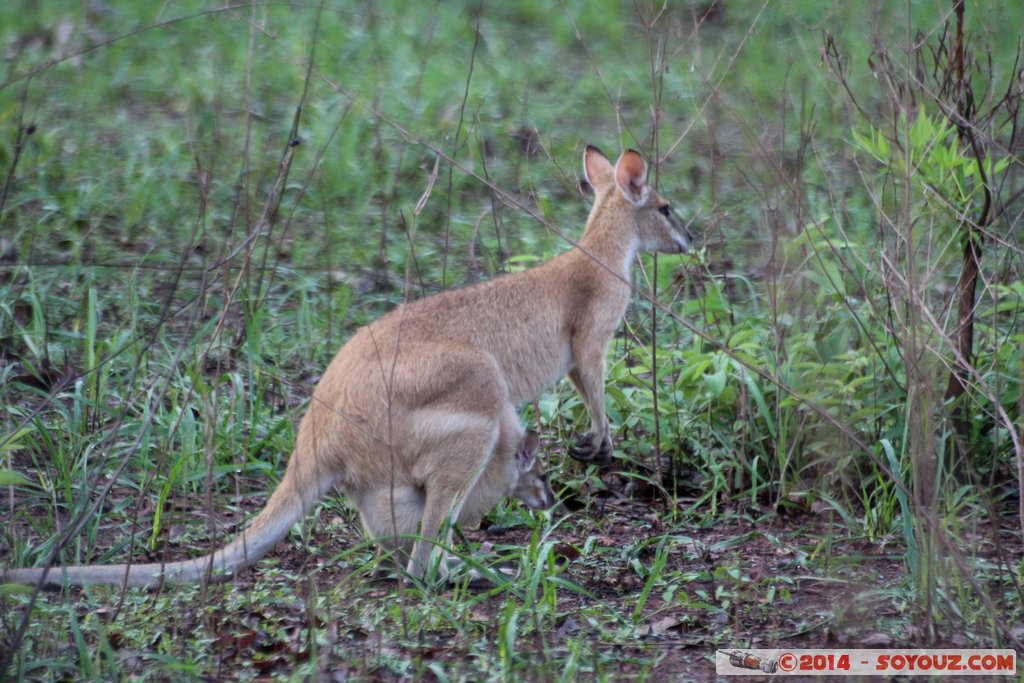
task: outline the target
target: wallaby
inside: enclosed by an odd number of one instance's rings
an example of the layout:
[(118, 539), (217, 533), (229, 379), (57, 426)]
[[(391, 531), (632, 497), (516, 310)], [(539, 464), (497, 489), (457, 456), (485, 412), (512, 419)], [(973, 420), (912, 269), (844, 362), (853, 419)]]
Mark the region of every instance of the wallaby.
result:
[[(584, 175), (596, 195), (579, 245), (538, 267), (404, 304), (358, 331), (336, 354), (314, 391), (283, 478), (262, 511), (232, 542), (204, 557), (165, 564), (54, 567), (47, 573), (44, 586), (95, 583), (154, 587), (165, 581), (224, 580), (248, 567), (271, 550), (310, 507), (329, 490), (338, 485), (358, 509), (367, 534), (395, 552), (415, 577), (424, 575), (445, 520), (472, 525), (510, 493), (532, 507), (548, 507), (555, 502), (515, 408), (567, 374), (590, 416), (590, 432), (569, 451), (576, 459), (604, 463), (611, 457), (610, 431), (604, 408), (605, 355), (630, 298), (629, 270), (638, 249), (677, 253), (688, 250), (691, 237), (668, 203), (647, 185), (647, 164), (636, 150), (625, 151), (614, 166), (597, 148), (588, 145), (583, 156)], [(7, 570), (3, 581), (36, 584), (43, 580), (43, 569)]]

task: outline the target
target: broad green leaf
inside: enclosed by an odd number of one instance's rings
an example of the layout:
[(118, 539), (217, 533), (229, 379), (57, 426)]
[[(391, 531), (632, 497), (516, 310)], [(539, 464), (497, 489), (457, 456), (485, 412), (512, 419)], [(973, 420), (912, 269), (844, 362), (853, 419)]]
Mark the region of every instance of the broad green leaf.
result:
[(714, 373), (703, 375), (703, 379), (707, 388), (716, 398), (721, 396), (726, 384), (727, 374), (725, 367)]
[(0, 469), (0, 486), (30, 486), (32, 481), (20, 473), (12, 470), (4, 469)]

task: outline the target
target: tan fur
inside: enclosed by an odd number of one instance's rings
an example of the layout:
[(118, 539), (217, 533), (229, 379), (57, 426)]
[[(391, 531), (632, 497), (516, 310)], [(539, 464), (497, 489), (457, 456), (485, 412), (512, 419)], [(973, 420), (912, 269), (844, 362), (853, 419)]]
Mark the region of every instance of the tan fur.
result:
[[(596, 195), (580, 245), (535, 268), (405, 304), (360, 330), (342, 347), (323, 375), (301, 424), (294, 450), (281, 483), (249, 527), (225, 547), (201, 558), (168, 564), (52, 568), (44, 582), (50, 585), (100, 583), (152, 586), (164, 582), (233, 576), (268, 552), (318, 498), (338, 485), (358, 508), (368, 535), (407, 557), (409, 572), (422, 576), (445, 519), (473, 524), (506, 496), (513, 495), (538, 508), (554, 502), (537, 460), (519, 467), (537, 447), (520, 425), (516, 407), (567, 375), (580, 394), (591, 419), (591, 431), (571, 452), (577, 459), (604, 462), (610, 457), (609, 427), (604, 408), (605, 354), (630, 298), (629, 269), (638, 249), (683, 252), (691, 242), (682, 223), (646, 182), (647, 168), (638, 152), (626, 151), (614, 167), (597, 148), (586, 148), (583, 169)], [(8, 570), (3, 580), (39, 584), (43, 570)]]

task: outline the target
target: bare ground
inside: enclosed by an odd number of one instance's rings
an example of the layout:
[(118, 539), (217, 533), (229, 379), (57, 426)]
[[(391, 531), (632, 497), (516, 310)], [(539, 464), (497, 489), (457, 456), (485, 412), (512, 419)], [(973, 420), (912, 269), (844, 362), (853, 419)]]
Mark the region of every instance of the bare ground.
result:
[[(560, 671), (574, 644), (583, 640), (582, 671), (603, 672), (618, 680), (649, 676), (656, 680), (714, 680), (715, 649), (741, 648), (906, 647), (923, 642), (909, 619), (903, 548), (886, 539), (849, 538), (827, 513), (782, 514), (727, 505), (710, 514), (668, 515), (661, 503), (625, 497), (614, 474), (606, 476), (607, 489), (583, 493), (586, 500), (548, 535), (559, 579), (581, 589), (557, 588), (557, 611), (516, 644), (529, 661), (521, 673), (522, 680), (545, 679), (544, 672)], [(473, 622), (471, 629), (366, 617), (418, 595), (349, 562), (331, 563), (362, 540), (352, 517), (346, 513), (323, 515), (308, 527), (303, 544), (281, 543), (273, 555), (226, 587), (204, 587), (174, 617), (151, 613), (152, 649), (158, 651), (160, 639), (206, 638), (205, 654), (217, 664), (206, 680), (233, 680), (242, 668), (261, 676), (284, 673), (315, 656), (322, 680), (401, 680), (410, 673), (380, 663), (389, 659), (412, 662), (418, 677), (431, 678), (430, 664), (454, 673), (479, 670), (466, 661), (499, 651), (498, 623), (509, 599), (502, 593), (472, 592), (472, 607), (458, 618)], [(495, 548), (530, 544), (532, 529), (494, 525), (465, 534), (474, 547)], [(135, 655), (142, 670), (149, 654), (115, 628), (107, 633), (107, 640), (129, 665)], [(247, 498), (242, 510), (214, 513), (212, 523), (227, 533), (262, 503), (259, 499)], [(662, 575), (638, 610), (660, 538), (668, 534)], [(196, 519), (195, 501), (174, 501), (172, 517), (182, 522)], [(218, 589), (252, 595), (246, 603), (221, 607), (226, 595)], [(315, 647), (304, 639), (309, 625), (328, 637)], [(963, 633), (948, 633), (946, 644), (962, 647), (972, 645)], [(112, 623), (125, 604), (114, 591), (109, 598)], [(134, 496), (133, 491), (114, 489), (108, 508)], [(177, 537), (187, 526), (171, 521), (170, 536)], [(23, 535), (32, 536), (23, 517), (14, 520)], [(439, 598), (457, 603), (466, 596), (450, 592)], [(329, 596), (330, 603), (313, 608), (317, 596)], [(49, 601), (69, 600), (69, 595), (44, 596)], [(160, 558), (136, 552), (136, 561)], [(172, 548), (175, 558), (194, 551)], [(14, 509), (39, 505), (38, 498)], [(279, 586), (287, 597), (275, 598)]]

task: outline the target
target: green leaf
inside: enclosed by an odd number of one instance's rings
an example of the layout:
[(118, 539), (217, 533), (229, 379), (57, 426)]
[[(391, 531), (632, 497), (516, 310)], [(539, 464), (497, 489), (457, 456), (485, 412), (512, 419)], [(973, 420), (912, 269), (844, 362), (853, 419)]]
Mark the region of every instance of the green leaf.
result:
[(890, 158), (890, 146), (888, 138), (880, 131), (878, 131), (876, 143), (877, 145), (878, 155), (881, 160), (886, 161)]
[(15, 583), (4, 583), (0, 585), (0, 596), (24, 595), (28, 595), (35, 591), (33, 587), (28, 585)]
[(12, 470), (0, 469), (0, 486), (32, 486), (32, 481), (20, 473)]
[(703, 375), (703, 379), (706, 386), (713, 396), (720, 397), (725, 387), (727, 376), (725, 367), (712, 374), (707, 374)]
[(896, 485), (895, 492), (900, 508), (904, 539), (907, 544), (908, 563), (915, 575), (919, 566), (919, 558), (913, 519), (913, 509), (904, 489), (901, 485), (902, 479), (900, 464), (893, 446), (889, 439), (881, 439), (879, 443), (885, 452), (890, 469)]
[(5, 438), (0, 437), (0, 453), (4, 453), (19, 450), (26, 447), (21, 442), (25, 437), (35, 431), (33, 427), (23, 427), (9, 437)]
[(749, 392), (757, 405), (758, 410), (768, 429), (772, 439), (777, 438), (775, 426), (773, 419), (763, 395), (754, 376), (747, 374), (744, 379)]

